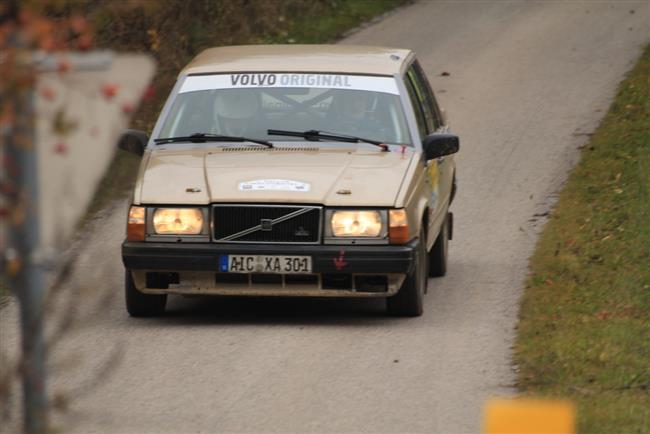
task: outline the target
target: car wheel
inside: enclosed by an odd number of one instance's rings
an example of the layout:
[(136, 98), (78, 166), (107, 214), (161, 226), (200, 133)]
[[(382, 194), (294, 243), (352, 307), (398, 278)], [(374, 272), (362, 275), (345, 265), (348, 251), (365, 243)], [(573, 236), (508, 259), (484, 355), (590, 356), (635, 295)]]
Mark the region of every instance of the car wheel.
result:
[(412, 272), (408, 275), (399, 291), (393, 296), (386, 298), (387, 310), (389, 314), (399, 316), (411, 316), (413, 317), (422, 315), (423, 309), (423, 295), (425, 291), (427, 283), (427, 269), (426, 246), (424, 227), (422, 227), (420, 231), (419, 241), (414, 260), (415, 263)]
[(434, 245), (429, 253), (429, 277), (441, 277), (445, 275), (447, 270), (447, 261), (449, 241), (449, 234), (450, 216), (448, 212)]
[(146, 294), (141, 292), (135, 287), (130, 270), (126, 269), (125, 272), (125, 298), (127, 310), (130, 315), (134, 317), (149, 317), (156, 316), (164, 314), (167, 296), (166, 294)]

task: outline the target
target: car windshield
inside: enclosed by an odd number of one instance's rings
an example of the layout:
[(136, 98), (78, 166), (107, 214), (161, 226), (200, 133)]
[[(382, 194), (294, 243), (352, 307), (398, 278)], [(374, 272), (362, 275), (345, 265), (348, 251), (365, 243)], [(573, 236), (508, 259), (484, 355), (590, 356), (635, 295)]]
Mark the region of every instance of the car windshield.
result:
[(157, 138), (188, 136), (198, 133), (248, 137), (258, 139), (279, 141), (305, 141), (301, 137), (268, 136), (267, 129), (301, 131), (314, 130), (360, 137), (389, 144), (412, 144), (394, 78), (390, 77), (360, 76), (321, 74), (225, 74), (186, 77)]

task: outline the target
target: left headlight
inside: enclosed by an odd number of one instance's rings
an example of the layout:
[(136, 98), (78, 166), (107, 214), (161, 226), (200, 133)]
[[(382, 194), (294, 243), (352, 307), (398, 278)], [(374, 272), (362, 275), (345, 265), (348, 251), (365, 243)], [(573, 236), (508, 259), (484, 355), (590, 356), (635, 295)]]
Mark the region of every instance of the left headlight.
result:
[(193, 208), (156, 208), (153, 214), (153, 227), (156, 234), (165, 235), (196, 235), (201, 234), (204, 226), (204, 216), (201, 209)]
[(336, 237), (377, 237), (382, 234), (383, 224), (383, 220), (379, 211), (374, 210), (356, 211), (340, 210), (332, 212), (330, 222), (332, 235)]

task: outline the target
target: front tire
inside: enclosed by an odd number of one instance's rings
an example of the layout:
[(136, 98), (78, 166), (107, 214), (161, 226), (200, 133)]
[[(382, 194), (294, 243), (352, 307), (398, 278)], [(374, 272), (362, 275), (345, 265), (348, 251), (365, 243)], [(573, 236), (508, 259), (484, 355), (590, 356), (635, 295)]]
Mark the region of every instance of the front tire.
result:
[(427, 281), (427, 269), (426, 240), (423, 226), (420, 231), (419, 240), (414, 261), (415, 262), (413, 270), (406, 278), (398, 293), (386, 299), (387, 311), (390, 315), (415, 317), (423, 315), (423, 295), (426, 289)]
[(146, 294), (141, 292), (135, 287), (130, 270), (126, 269), (125, 272), (125, 298), (127, 310), (130, 316), (137, 317), (150, 317), (162, 315), (165, 310), (167, 295), (165, 294)]
[(434, 244), (434, 245), (429, 253), (429, 277), (441, 277), (445, 275), (447, 270), (447, 262), (449, 241), (450, 221), (450, 213), (447, 213), (445, 219)]

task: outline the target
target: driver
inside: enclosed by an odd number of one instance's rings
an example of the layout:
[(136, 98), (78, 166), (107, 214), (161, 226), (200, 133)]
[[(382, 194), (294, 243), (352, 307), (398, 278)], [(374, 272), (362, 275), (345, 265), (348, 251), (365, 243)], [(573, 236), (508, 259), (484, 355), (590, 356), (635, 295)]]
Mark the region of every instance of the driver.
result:
[(335, 98), (333, 123), (335, 131), (355, 135), (376, 135), (378, 131), (379, 126), (377, 122), (369, 117), (369, 111), (372, 101), (367, 92), (346, 90), (339, 93)]
[(257, 97), (254, 92), (248, 89), (231, 89), (220, 91), (214, 101), (214, 118), (217, 131), (215, 133), (232, 136), (249, 136), (254, 129), (259, 113), (260, 105)]

